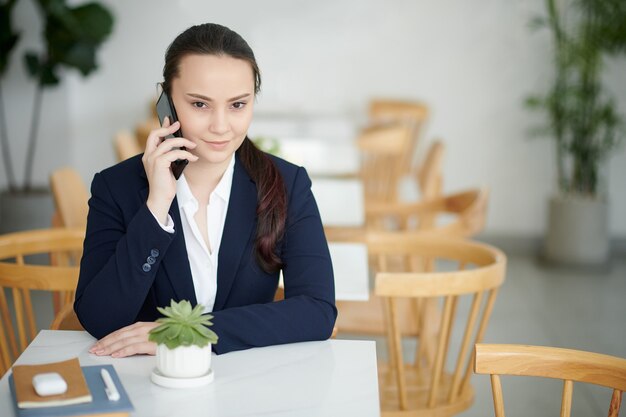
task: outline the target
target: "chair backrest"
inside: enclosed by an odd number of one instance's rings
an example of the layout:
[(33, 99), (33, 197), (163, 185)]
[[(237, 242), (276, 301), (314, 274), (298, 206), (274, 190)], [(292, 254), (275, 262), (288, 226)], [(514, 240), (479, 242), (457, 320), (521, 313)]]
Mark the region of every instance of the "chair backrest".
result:
[(390, 125), (381, 127), (370, 128), (363, 131), (357, 140), (357, 146), (361, 154), (361, 176), (363, 183), (365, 206), (371, 202), (395, 202), (397, 198), (399, 181), (403, 174), (402, 167), (398, 162), (406, 153), (410, 138), (410, 130), (404, 125)]
[(143, 151), (138, 142), (135, 136), (127, 131), (119, 131), (115, 136), (114, 140), (114, 144), (118, 161), (122, 161), (130, 158), (136, 155), (141, 153)]
[[(375, 261), (376, 280), (374, 293), (383, 300), (389, 362), (379, 365), (379, 376), (382, 413), (390, 413), (423, 411), (429, 415), (453, 415), (469, 407), (473, 401), (473, 390), (469, 381), (473, 364), (471, 348), (483, 339), (498, 290), (505, 278), (506, 258), (501, 251), (491, 246), (460, 239), (446, 238), (425, 233), (387, 233), (368, 235), (368, 252)], [(411, 301), (408, 313), (413, 315), (418, 331), (413, 363), (404, 363), (405, 354), (402, 341), (404, 337), (398, 303), (407, 299)]]
[(495, 417), (504, 417), (505, 413), (502, 389), (500, 381), (500, 375), (530, 376), (559, 379), (563, 380), (563, 386), (560, 416), (565, 417), (570, 416), (573, 391), (573, 382), (579, 382), (597, 385), (614, 389), (608, 409), (608, 417), (618, 417), (620, 408), (622, 392), (626, 390), (626, 359), (595, 353), (576, 350), (551, 347), (502, 344), (477, 344), (475, 348), (475, 372), (479, 374), (490, 374), (491, 380)]
[(89, 193), (85, 184), (81, 177), (76, 170), (68, 167), (55, 170), (50, 176), (50, 184), (54, 200), (56, 211), (55, 215), (59, 226), (70, 228), (85, 228), (87, 220)]
[[(385, 219), (390, 218), (394, 224), (399, 225), (395, 230), (400, 232), (431, 233), (447, 237), (472, 237), (482, 231), (486, 222), (488, 199), (488, 191), (484, 189), (475, 189), (416, 203), (406, 203), (371, 205), (367, 207), (368, 224), (382, 224), (376, 218), (381, 217)], [(337, 306), (340, 311), (337, 321), (340, 332), (381, 335), (385, 330), (381, 300), (374, 295), (370, 295), (370, 299), (366, 302), (337, 301)], [(338, 227), (324, 226), (328, 241), (345, 242), (368, 242), (368, 228)], [(413, 316), (408, 314), (412, 304), (404, 300), (397, 305), (400, 311), (401, 327), (404, 334), (416, 334), (416, 324)], [(449, 222), (443, 224), (436, 223), (443, 217)]]
[[(399, 230), (404, 231), (409, 231), (413, 230), (435, 232), (441, 235), (471, 237), (482, 231), (486, 222), (489, 194), (488, 188), (477, 188), (441, 196), (418, 202), (374, 203), (365, 206), (367, 224), (391, 224)], [(447, 217), (444, 224), (439, 223), (439, 217)]]
[(154, 103), (152, 107), (152, 111), (154, 112), (151, 117), (142, 122), (137, 125), (135, 129), (135, 133), (136, 141), (141, 150), (145, 149), (147, 138), (152, 130), (160, 127), (160, 123), (156, 114), (156, 104)]
[[(68, 254), (81, 251), (85, 233), (84, 228), (76, 229), (55, 228), (12, 233), (0, 236), (0, 375), (4, 373), (35, 336), (37, 332), (30, 290), (39, 290), (64, 293), (64, 305), (72, 304), (79, 273), (79, 267)], [(55, 254), (56, 265), (47, 264), (42, 256)], [(13, 308), (10, 310), (5, 291), (10, 289), (13, 300)]]
[(406, 152), (400, 160), (401, 173), (405, 174), (410, 172), (415, 152), (416, 151), (420, 136), (424, 128), (429, 112), (428, 107), (423, 103), (418, 102), (389, 99), (375, 99), (370, 101), (369, 110), (369, 117), (371, 125), (377, 125), (391, 123), (399, 123), (408, 126), (410, 130), (410, 141)]
[[(76, 170), (68, 167), (55, 170), (50, 176), (50, 184), (55, 205), (55, 211), (52, 218), (52, 227), (79, 228), (85, 229), (87, 221), (89, 192), (81, 177)], [(63, 294), (55, 292), (53, 295), (53, 310), (55, 315), (59, 313), (63, 304)], [(74, 263), (78, 264), (82, 251), (78, 251), (70, 255), (74, 257)], [(52, 254), (50, 260), (52, 265), (57, 263), (56, 254)]]
[(54, 319), (50, 327), (51, 329), (68, 330), (84, 330), (84, 328), (80, 322), (73, 308), (73, 303), (66, 303), (60, 310), (58, 314), (56, 314)]
[(416, 171), (417, 182), (419, 186), (421, 195), (421, 200), (428, 200), (440, 196), (443, 188), (443, 159), (445, 151), (445, 146), (441, 141), (437, 140), (430, 145), (425, 158)]

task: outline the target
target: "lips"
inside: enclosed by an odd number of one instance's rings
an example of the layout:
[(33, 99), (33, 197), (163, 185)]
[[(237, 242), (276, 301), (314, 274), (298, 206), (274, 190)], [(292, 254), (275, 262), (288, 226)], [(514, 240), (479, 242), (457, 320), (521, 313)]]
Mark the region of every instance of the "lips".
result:
[(220, 148), (224, 147), (230, 143), (230, 141), (209, 141), (203, 140), (204, 143), (212, 147), (216, 148)]

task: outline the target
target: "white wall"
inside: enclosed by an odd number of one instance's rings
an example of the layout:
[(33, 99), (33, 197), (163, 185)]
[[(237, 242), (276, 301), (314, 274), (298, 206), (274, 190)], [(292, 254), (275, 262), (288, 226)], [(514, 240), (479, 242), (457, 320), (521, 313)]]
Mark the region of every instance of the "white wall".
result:
[[(525, 111), (521, 103), (525, 96), (548, 87), (550, 74), (550, 38), (546, 32), (531, 33), (526, 25), (531, 17), (542, 11), (543, 1), (461, 0), (321, 0), (314, 2), (285, 0), (224, 2), (197, 0), (164, 1), (136, 0), (106, 0), (116, 17), (114, 34), (99, 52), (101, 71), (86, 80), (71, 73), (63, 88), (45, 98), (47, 113), (42, 128), (41, 166), (36, 175), (44, 183), (48, 170), (63, 163), (72, 163), (89, 182), (95, 172), (115, 162), (111, 140), (117, 129), (130, 129), (148, 115), (148, 102), (155, 97), (155, 83), (161, 80), (164, 50), (175, 35), (192, 24), (210, 21), (221, 23), (239, 32), (253, 47), (263, 74), (263, 90), (257, 105), (258, 127), (264, 114), (292, 114), (313, 117), (313, 121), (333, 119), (355, 124), (363, 120), (368, 99), (376, 95), (426, 101), (433, 111), (425, 138), (441, 137), (446, 143), (445, 189), (449, 191), (477, 185), (488, 185), (492, 193), (487, 233), (537, 237), (544, 228), (546, 200), (554, 188), (553, 151), (549, 140), (527, 139), (526, 129), (540, 122), (540, 118)], [(626, 145), (610, 160), (611, 229), (614, 236), (626, 236), (626, 166)], [(626, 93), (625, 60), (611, 62), (606, 78), (626, 114)], [(14, 70), (8, 81), (20, 87), (6, 92), (5, 101), (23, 99), (27, 85)], [(14, 125), (25, 124), (28, 110), (12, 111)]]
[[(25, 51), (41, 52), (40, 33), (43, 29), (33, 2), (20, 0), (13, 11), (14, 30), (19, 31), (21, 36), (18, 45), (13, 52), (7, 74), (2, 81), (2, 96), (7, 122), (7, 131), (11, 145), (10, 152), (18, 186), (23, 183), (26, 154), (26, 145), (30, 132), (31, 116), (33, 109), (35, 90), (35, 83), (27, 77), (23, 57)], [(71, 141), (69, 136), (70, 114), (67, 109), (69, 94), (67, 86), (63, 85), (46, 89), (43, 95), (38, 140), (34, 162), (33, 179), (38, 186), (47, 184), (48, 173), (56, 166), (71, 163), (73, 151), (69, 148)], [(4, 166), (0, 170), (0, 189), (4, 189), (7, 182)], [(0, 164), (4, 165), (4, 159), (0, 159)]]

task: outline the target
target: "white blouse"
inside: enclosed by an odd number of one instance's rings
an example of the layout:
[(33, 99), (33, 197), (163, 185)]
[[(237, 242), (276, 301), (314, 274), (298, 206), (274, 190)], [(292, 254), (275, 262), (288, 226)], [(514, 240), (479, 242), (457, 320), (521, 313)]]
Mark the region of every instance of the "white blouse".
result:
[[(177, 182), (177, 189), (176, 194), (181, 217), (182, 226), (197, 302), (203, 305), (205, 313), (213, 311), (217, 289), (218, 256), (228, 207), (234, 171), (234, 154), (229, 164), (218, 184), (209, 197), (209, 203), (206, 207), (207, 215), (207, 232), (210, 248), (207, 247), (194, 217), (198, 209), (198, 202), (191, 191), (184, 175), (180, 176)], [(164, 230), (170, 233), (174, 233), (174, 222), (168, 214), (167, 225), (159, 223)]]

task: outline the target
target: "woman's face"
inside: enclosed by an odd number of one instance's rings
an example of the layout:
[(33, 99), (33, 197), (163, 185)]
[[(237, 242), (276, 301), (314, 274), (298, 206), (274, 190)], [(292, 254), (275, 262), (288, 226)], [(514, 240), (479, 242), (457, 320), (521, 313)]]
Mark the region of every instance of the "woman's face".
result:
[(181, 127), (183, 136), (198, 145), (192, 152), (200, 158), (196, 163), (227, 164), (231, 156), (239, 147), (245, 138), (252, 119), (254, 99), (254, 77), (251, 65), (246, 61), (225, 55), (220, 56), (210, 55), (186, 55), (180, 62), (177, 77), (172, 80), (171, 95)]

